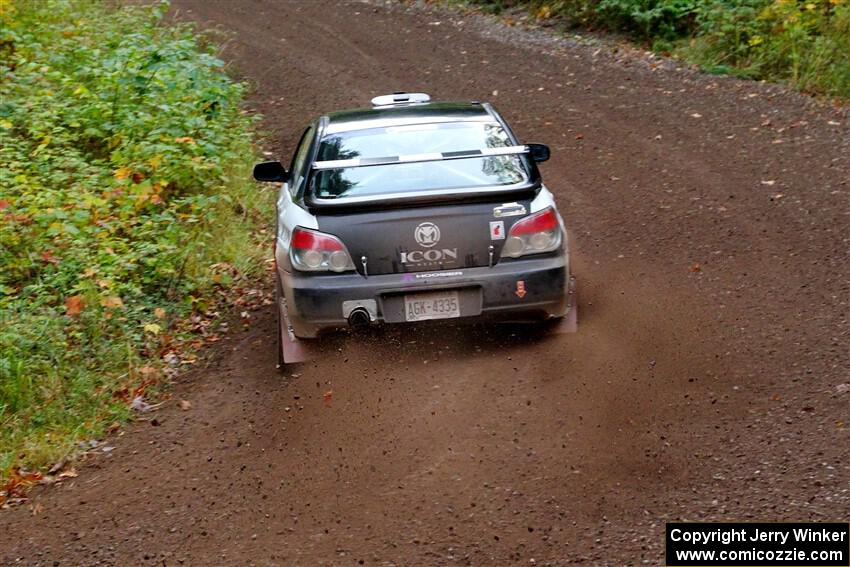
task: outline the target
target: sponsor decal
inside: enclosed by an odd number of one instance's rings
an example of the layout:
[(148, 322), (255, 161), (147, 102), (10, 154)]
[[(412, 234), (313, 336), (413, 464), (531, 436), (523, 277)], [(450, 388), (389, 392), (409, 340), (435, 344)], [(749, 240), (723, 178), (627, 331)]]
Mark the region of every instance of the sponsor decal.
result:
[(432, 222), (423, 222), (417, 226), (414, 232), (414, 238), (419, 245), (426, 248), (430, 248), (436, 245), (440, 239), (440, 231), (437, 225)]
[(402, 263), (407, 264), (421, 264), (430, 262), (435, 264), (443, 262), (456, 262), (458, 256), (456, 247), (452, 249), (445, 248), (441, 249), (418, 250), (408, 251), (404, 251), (400, 252), (400, 258)]
[(421, 273), (415, 275), (416, 279), (444, 278), (447, 277), (461, 276), (464, 273), (461, 271), (452, 271), (448, 272), (441, 272)]
[(525, 283), (524, 280), (518, 280), (516, 283), (516, 288), (515, 295), (521, 299), (525, 297), (526, 293)]
[(443, 264), (456, 262), (458, 257), (457, 248), (434, 248), (439, 242), (441, 235), (439, 228), (434, 222), (422, 222), (414, 229), (414, 238), (418, 244), (427, 250), (400, 251), (400, 259), (403, 264), (423, 267), (428, 266), (439, 266)]
[(492, 221), (489, 223), (490, 229), (490, 236), (491, 240), (501, 240), (505, 239), (505, 232), (504, 221)]

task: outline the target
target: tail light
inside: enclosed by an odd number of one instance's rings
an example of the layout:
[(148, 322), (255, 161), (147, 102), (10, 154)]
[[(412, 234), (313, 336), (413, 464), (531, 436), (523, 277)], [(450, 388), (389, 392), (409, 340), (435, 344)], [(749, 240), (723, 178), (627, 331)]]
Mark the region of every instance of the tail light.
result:
[(550, 207), (532, 215), (514, 224), (511, 228), (501, 251), (501, 256), (516, 258), (526, 255), (543, 253), (556, 250), (561, 245), (562, 235), (560, 224), (554, 209)]
[(354, 265), (344, 244), (336, 236), (298, 227), (293, 232), (290, 247), (290, 256), (294, 268), (301, 271), (326, 271), (341, 272), (355, 270)]

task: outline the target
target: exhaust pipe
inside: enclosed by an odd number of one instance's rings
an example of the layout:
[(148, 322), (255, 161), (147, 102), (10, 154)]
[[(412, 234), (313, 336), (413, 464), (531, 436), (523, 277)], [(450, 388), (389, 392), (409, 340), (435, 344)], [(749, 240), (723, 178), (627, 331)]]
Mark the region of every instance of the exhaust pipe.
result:
[(369, 326), (371, 319), (368, 311), (362, 307), (358, 307), (351, 311), (348, 318), (348, 323), (350, 327), (356, 330), (362, 330)]

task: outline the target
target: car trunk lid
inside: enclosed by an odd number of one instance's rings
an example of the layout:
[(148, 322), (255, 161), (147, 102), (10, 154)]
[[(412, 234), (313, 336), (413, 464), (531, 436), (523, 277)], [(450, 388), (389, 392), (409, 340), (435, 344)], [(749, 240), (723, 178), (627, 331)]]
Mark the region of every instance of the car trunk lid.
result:
[(506, 235), (513, 223), (526, 215), (530, 207), (530, 199), (527, 195), (515, 201), (494, 200), (378, 210), (370, 209), (318, 215), (319, 230), (337, 236), (345, 243), (359, 273), (366, 275), (448, 270), (487, 266), (498, 259)]

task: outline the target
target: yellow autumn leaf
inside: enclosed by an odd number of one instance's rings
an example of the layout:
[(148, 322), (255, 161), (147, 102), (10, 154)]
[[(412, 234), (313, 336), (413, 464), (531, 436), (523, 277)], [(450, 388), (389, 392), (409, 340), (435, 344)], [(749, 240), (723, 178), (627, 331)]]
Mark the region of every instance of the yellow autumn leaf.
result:
[(118, 180), (123, 180), (127, 178), (132, 174), (132, 170), (127, 167), (120, 167), (114, 171), (113, 176)]
[(162, 156), (160, 155), (156, 155), (148, 159), (148, 163), (152, 169), (156, 169), (161, 165), (162, 161)]
[(118, 296), (110, 296), (102, 299), (100, 303), (103, 307), (112, 308), (122, 308), (124, 305), (123, 300)]
[(152, 334), (156, 336), (160, 333), (161, 329), (160, 325), (153, 323), (145, 324), (143, 328), (145, 332)]
[(51, 136), (45, 136), (37, 147), (32, 153), (33, 157), (37, 155), (49, 145), (51, 141)]
[(13, 124), (11, 121), (7, 120), (3, 119), (5, 120), (0, 120), (0, 127), (4, 128), (5, 129), (11, 129), (13, 128)]
[(547, 5), (542, 5), (538, 10), (536, 15), (537, 19), (541, 20), (545, 20), (551, 18), (552, 14), (551, 8)]

